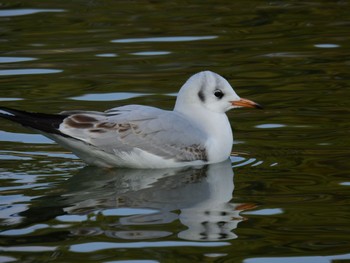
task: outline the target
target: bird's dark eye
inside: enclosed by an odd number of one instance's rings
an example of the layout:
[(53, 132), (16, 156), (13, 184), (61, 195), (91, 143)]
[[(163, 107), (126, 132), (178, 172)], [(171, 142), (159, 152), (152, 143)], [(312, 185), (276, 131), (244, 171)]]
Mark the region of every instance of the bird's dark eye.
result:
[(217, 98), (221, 99), (224, 95), (224, 93), (220, 90), (215, 90), (214, 94)]

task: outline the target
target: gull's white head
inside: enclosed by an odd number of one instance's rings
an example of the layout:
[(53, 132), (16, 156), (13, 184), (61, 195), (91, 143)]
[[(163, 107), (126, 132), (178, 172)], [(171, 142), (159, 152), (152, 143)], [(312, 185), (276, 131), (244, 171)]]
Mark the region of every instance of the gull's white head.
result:
[(226, 79), (215, 73), (210, 71), (202, 71), (190, 77), (180, 90), (175, 105), (175, 110), (180, 111), (202, 107), (212, 112), (223, 113), (233, 108), (244, 107), (261, 108), (261, 106), (254, 102), (246, 99), (240, 98), (233, 89)]

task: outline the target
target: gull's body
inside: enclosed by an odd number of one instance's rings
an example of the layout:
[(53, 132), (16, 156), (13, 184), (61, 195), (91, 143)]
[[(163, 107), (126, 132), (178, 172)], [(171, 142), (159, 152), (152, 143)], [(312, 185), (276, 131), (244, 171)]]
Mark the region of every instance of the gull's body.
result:
[(117, 107), (104, 112), (84, 111), (66, 111), (56, 115), (24, 112), (0, 107), (0, 116), (36, 130), (70, 150), (88, 164), (104, 167), (157, 168), (178, 167), (192, 165), (199, 165), (224, 161), (229, 157), (232, 147), (233, 140), (231, 127), (225, 112), (236, 107), (260, 107), (259, 105), (251, 101), (240, 98), (225, 79), (213, 72), (205, 71), (193, 75), (180, 89), (173, 112), (147, 106), (133, 105)]

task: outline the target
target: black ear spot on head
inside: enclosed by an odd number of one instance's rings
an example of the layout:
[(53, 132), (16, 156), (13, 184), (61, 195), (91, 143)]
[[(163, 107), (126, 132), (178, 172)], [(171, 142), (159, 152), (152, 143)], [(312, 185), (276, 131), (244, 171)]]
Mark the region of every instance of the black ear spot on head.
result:
[(224, 95), (224, 93), (220, 90), (215, 90), (214, 95), (219, 99), (221, 99)]
[(205, 96), (203, 90), (201, 90), (198, 92), (198, 96), (202, 102), (205, 102)]

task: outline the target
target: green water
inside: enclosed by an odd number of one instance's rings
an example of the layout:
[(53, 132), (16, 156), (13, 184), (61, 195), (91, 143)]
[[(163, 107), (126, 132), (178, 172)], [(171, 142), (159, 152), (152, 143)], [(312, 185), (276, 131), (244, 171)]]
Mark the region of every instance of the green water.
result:
[(234, 132), (234, 154), (230, 161), (197, 169), (147, 171), (120, 169), (108, 171), (86, 166), (73, 155), (47, 139), (11, 122), (0, 119), (0, 262), (241, 262), (245, 263), (326, 262), (350, 262), (350, 222), (349, 133), (350, 5), (349, 1), (90, 1), (5, 1), (0, 1), (0, 105), (32, 111), (53, 113), (74, 109), (101, 110), (132, 103), (172, 109), (178, 89), (190, 75), (202, 70), (212, 70), (226, 77), (240, 96), (253, 100), (265, 106), (264, 110), (239, 109), (228, 113)]

